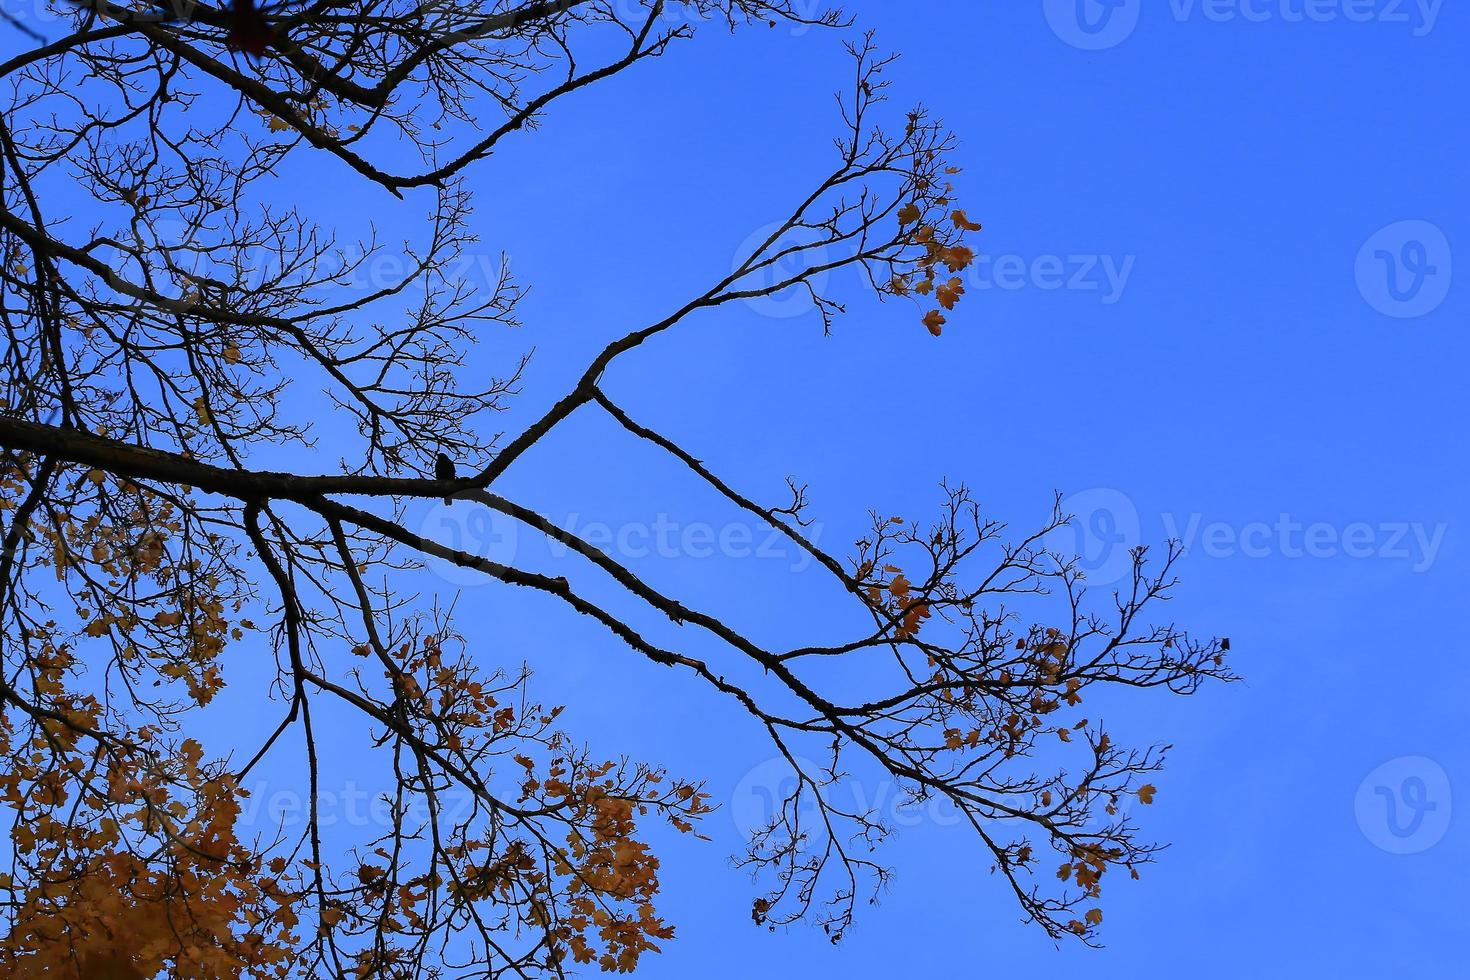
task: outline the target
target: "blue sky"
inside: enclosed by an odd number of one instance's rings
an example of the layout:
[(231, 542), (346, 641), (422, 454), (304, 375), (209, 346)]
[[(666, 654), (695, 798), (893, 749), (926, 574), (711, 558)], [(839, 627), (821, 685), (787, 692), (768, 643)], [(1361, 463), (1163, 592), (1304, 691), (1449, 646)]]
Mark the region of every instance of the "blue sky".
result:
[[(894, 99), (923, 99), (961, 134), (962, 193), (1002, 287), (973, 290), (941, 341), (932, 341), (904, 314), (860, 299), (827, 339), (815, 318), (741, 309), (704, 320), (617, 366), (607, 386), (645, 421), (665, 427), (740, 487), (774, 496), (788, 471), (809, 482), (828, 543), (841, 548), (868, 507), (922, 515), (941, 476), (968, 481), (986, 506), (1021, 529), (1041, 520), (1052, 489), (1092, 495), (1096, 506), (1149, 542), (1196, 530), (1174, 616), (1204, 631), (1232, 635), (1246, 683), (1186, 701), (1140, 697), (1111, 721), (1135, 739), (1178, 746), (1144, 826), (1175, 845), (1141, 883), (1115, 884), (1107, 895), (1107, 950), (1061, 949), (1022, 925), (973, 840), (938, 814), (923, 815), (889, 851), (900, 877), (839, 949), (802, 930), (768, 936), (748, 923), (749, 886), (720, 862), (736, 837), (742, 778), (769, 754), (730, 736), (742, 723), (652, 669), (632, 666), (609, 681), (595, 665), (620, 651), (574, 623), (552, 641), (569, 652), (546, 663), (541, 619), (506, 648), (527, 651), (547, 687), (595, 683), (602, 705), (574, 705), (568, 723), (681, 771), (703, 771), (731, 806), (713, 818), (715, 845), (670, 850), (665, 903), (681, 934), (647, 976), (886, 976), (923, 969), (1129, 976), (1169, 974), (1331, 976), (1451, 972), (1462, 909), (1455, 899), (1470, 842), (1439, 779), (1462, 793), (1470, 755), (1458, 730), (1468, 675), (1456, 630), (1467, 572), (1464, 450), (1467, 296), (1437, 240), (1429, 292), (1452, 283), (1437, 309), (1402, 319), (1371, 255), (1360, 276), (1358, 254), (1380, 230), (1404, 221), (1430, 221), (1454, 250), (1470, 233), (1466, 187), (1455, 161), (1465, 148), (1464, 10), (1399, 24), (1384, 3), (1373, 21), (1292, 19), (1293, 2), (1251, 5), (1268, 19), (1217, 19), (1165, 2), (1145, 3), (1131, 36), (1107, 50), (1080, 50), (1053, 29), (1040, 3), (855, 4), (851, 11), (903, 59)], [(801, 193), (828, 162), (832, 91), (847, 78), (837, 36), (776, 30), (705, 34), (660, 64), (586, 94), (479, 175), (483, 220), (504, 234), (533, 291), (526, 330), (539, 347), (525, 402), (539, 405), (588, 350), (728, 269), (739, 244)], [(511, 475), (547, 511), (618, 523), (666, 511), (686, 521), (729, 517), (673, 471), (589, 421)], [(780, 562), (687, 559), (648, 571), (768, 635), (803, 628), (817, 573), (792, 573)], [(1403, 832), (1419, 778), (1436, 807), (1406, 842), (1388, 829), (1387, 788)], [(1054, 288), (1053, 257), (1093, 289)], [(525, 607), (518, 597), (486, 593), (497, 617)], [(1369, 249), (1402, 256), (1422, 228)], [(1104, 574), (1108, 556), (1083, 535)]]
[[(546, 601), (492, 585), (425, 579), (460, 598), (460, 625), (492, 663), (533, 665), (540, 694), (568, 704), (566, 727), (600, 747), (706, 778), (722, 810), (708, 820), (713, 843), (679, 841), (665, 848), (665, 911), (680, 938), (642, 970), (647, 977), (886, 977), (919, 970), (1217, 976), (1447, 975), (1463, 959), (1460, 891), (1470, 838), (1456, 807), (1470, 807), (1470, 750), (1460, 728), (1469, 674), (1457, 630), (1467, 578), (1466, 327), (1470, 203), (1460, 160), (1466, 150), (1465, 8), (1384, 0), (1124, 1), (1109, 16), (1098, 2), (1057, 3), (851, 3), (850, 13), (905, 59), (893, 71), (895, 108), (921, 99), (960, 133), (963, 203), (985, 226), (967, 300), (937, 341), (903, 307), (881, 307), (852, 280), (832, 283), (852, 309), (829, 337), (798, 301), (730, 308), (699, 319), (618, 362), (604, 385), (635, 417), (677, 439), (738, 488), (775, 502), (789, 473), (810, 485), (820, 542), (841, 553), (861, 533), (867, 509), (923, 517), (939, 504), (939, 480), (966, 481), (989, 512), (1023, 531), (1044, 520), (1054, 489), (1071, 495), (1082, 522), (1075, 542), (1104, 585), (1122, 547), (1181, 535), (1191, 547), (1172, 619), (1232, 639), (1244, 683), (1185, 700), (1148, 695), (1109, 709), (1119, 738), (1177, 746), (1143, 828), (1173, 846), (1154, 870), (1105, 892), (1107, 950), (1060, 949), (1024, 925), (976, 841), (938, 812), (918, 813), (887, 852), (897, 883), (838, 948), (800, 928), (769, 935), (750, 924), (751, 885), (726, 863), (769, 750), (737, 713)], [(778, 29), (718, 30), (563, 104), (471, 177), (486, 258), (506, 249), (530, 292), (521, 331), (487, 334), (479, 362), (487, 371), (533, 345), (537, 352), (507, 430), (543, 412), (607, 340), (659, 317), (728, 272), (742, 242), (787, 211), (828, 169), (837, 122), (831, 95), (851, 78), (838, 33)], [(587, 412), (513, 468), (499, 489), (585, 533), (672, 524), (676, 554), (621, 547), (639, 573), (763, 637), (799, 642), (842, 615), (830, 581), (763, 539), (706, 556), (697, 526), (720, 532), (740, 519), (673, 466)], [(335, 203), (345, 216), (378, 207), (367, 189)], [(517, 560), (558, 562), (522, 541)], [(880, 803), (891, 787), (861, 787)]]

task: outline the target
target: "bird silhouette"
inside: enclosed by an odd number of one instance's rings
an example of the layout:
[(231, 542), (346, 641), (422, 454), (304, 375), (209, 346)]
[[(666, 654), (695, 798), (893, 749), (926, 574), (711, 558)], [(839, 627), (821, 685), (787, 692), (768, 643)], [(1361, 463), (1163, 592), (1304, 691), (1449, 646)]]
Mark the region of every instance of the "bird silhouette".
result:
[[(455, 464), (446, 454), (441, 451), (437, 455), (435, 466), (435, 480), (446, 481), (457, 479)], [(445, 497), (444, 502), (447, 506), (452, 502), (452, 498)]]
[(226, 43), (229, 50), (241, 52), (253, 58), (263, 57), (266, 50), (277, 38), (277, 30), (267, 23), (263, 14), (256, 5), (255, 0), (235, 0), (230, 8), (229, 28)]

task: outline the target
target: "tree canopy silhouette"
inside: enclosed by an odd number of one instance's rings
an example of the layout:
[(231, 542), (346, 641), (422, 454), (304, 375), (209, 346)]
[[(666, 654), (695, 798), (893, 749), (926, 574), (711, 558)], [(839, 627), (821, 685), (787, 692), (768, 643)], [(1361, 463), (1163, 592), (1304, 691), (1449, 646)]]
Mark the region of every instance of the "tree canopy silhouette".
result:
[[(878, 814), (841, 807), (828, 790), (856, 766), (875, 768), (917, 800), (947, 800), (989, 852), (994, 878), (1049, 935), (1097, 941), (1102, 883), (1148, 864), (1158, 847), (1137, 834), (1127, 802), (1151, 803), (1163, 748), (1120, 745), (1084, 712), (1089, 696), (1110, 686), (1192, 693), (1206, 679), (1231, 679), (1222, 644), (1145, 618), (1173, 586), (1174, 548), (1150, 564), (1140, 550), (1124, 588), (1090, 599), (1076, 561), (1047, 545), (1065, 514), (1014, 540), (959, 486), (946, 487), (938, 515), (922, 524), (879, 515), (850, 555), (831, 554), (808, 536), (804, 488), (777, 502), (758, 501), (613, 398), (615, 367), (648, 340), (742, 299), (804, 289), (829, 330), (845, 308), (822, 290), (828, 271), (856, 270), (925, 344), (961, 301), (977, 223), (958, 202), (952, 135), (923, 108), (893, 109), (887, 57), (869, 35), (847, 39), (857, 74), (839, 100), (832, 163), (769, 236), (660, 320), (617, 332), (542, 416), (502, 441), (486, 435), (520, 384), (522, 362), (489, 381), (464, 369), (477, 336), (515, 321), (522, 290), (505, 265), (487, 288), (470, 288), (451, 269), (476, 240), (464, 174), (531, 130), (566, 97), (653, 59), (707, 27), (790, 22), (847, 31), (846, 17), (789, 0), (302, 0), (274, 5), (50, 0), (57, 17), (23, 31), (0, 66), (7, 101), (0, 122), (0, 320), (6, 335), (0, 433), (1, 792), (11, 813), (12, 870), (0, 877), (8, 921), (0, 962), (7, 974), (68, 977), (557, 976), (586, 965), (627, 972), (674, 934), (657, 909), (659, 860), (644, 840), (653, 821), (692, 833), (715, 804), (695, 773), (677, 775), (575, 742), (524, 671), (502, 672), (437, 603), (394, 588), (406, 566), (430, 558), (554, 600), (602, 625), (627, 653), (676, 671), (693, 697), (726, 700), (746, 714), (753, 759), (776, 753), (796, 777), (738, 861), (758, 881), (750, 912), (761, 925), (812, 922), (838, 939), (890, 874), (875, 846), (892, 831)], [(809, 555), (865, 619), (861, 631), (831, 623), (823, 645), (775, 645), (649, 584), (609, 553), (497, 488), (507, 470), (576, 413), (595, 413), (689, 470), (711, 496), (772, 527)], [(699, 658), (558, 578), (478, 556), (409, 526), (408, 508), (451, 495), (564, 546), (658, 616), (720, 641), (723, 660)], [(300, 157), (322, 160), (339, 181), (425, 205), (424, 233), (402, 275), (365, 291), (342, 289), (384, 246), (344, 247), (282, 174)], [(345, 846), (321, 828), (319, 718), (349, 712), (393, 779), (391, 820)], [(246, 658), (273, 649), (272, 734), (258, 744), (226, 744), (197, 721)], [(310, 807), (301, 836), (266, 840), (241, 832), (243, 781), (266, 759), (296, 769)], [(355, 435), (332, 472), (292, 471), (323, 388)], [(821, 668), (842, 660), (887, 666), (885, 685), (856, 699)]]

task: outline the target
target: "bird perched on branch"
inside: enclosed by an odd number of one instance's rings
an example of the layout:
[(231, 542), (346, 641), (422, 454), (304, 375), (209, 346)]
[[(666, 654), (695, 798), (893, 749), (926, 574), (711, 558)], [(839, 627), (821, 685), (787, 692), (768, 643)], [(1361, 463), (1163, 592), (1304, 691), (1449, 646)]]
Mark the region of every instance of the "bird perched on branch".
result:
[(255, 0), (233, 0), (230, 10), (230, 26), (225, 45), (231, 50), (241, 52), (256, 58), (262, 57), (269, 46), (276, 40), (277, 30), (266, 22), (264, 15), (256, 5)]
[[(437, 455), (435, 466), (435, 479), (441, 481), (448, 481), (457, 479), (455, 464), (446, 454), (441, 451)], [(444, 502), (447, 506), (452, 502), (452, 498), (445, 497)]]

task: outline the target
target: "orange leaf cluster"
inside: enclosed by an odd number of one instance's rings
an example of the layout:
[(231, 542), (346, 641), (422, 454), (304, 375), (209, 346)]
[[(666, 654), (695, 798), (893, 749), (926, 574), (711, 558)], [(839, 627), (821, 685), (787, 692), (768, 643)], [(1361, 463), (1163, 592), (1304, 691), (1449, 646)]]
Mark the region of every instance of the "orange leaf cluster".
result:
[[(941, 190), (936, 190), (927, 178), (918, 178), (913, 187), (915, 197), (897, 210), (897, 220), (909, 244), (919, 247), (923, 253), (915, 260), (913, 270), (893, 274), (886, 291), (896, 296), (934, 299), (938, 306), (923, 312), (922, 322), (932, 335), (939, 336), (947, 320), (944, 311), (953, 311), (965, 292), (964, 280), (956, 274), (969, 267), (975, 259), (975, 252), (963, 244), (964, 233), (979, 231), (982, 226), (971, 220), (963, 209), (946, 210), (952, 203), (953, 185), (946, 182)], [(941, 268), (951, 274), (948, 278), (940, 279)], [(946, 173), (957, 173), (957, 168), (949, 168)]]
[[(233, 836), (242, 794), (228, 777), (201, 766), (202, 750), (195, 742), (185, 742), (159, 767), (147, 753), (99, 750), (93, 759), (74, 752), (59, 771), (44, 764), (55, 743), (40, 731), (15, 753), (8, 728), (0, 740), (10, 760), (0, 772), (0, 795), (18, 817), (10, 833), (24, 881), (0, 875), (0, 889), (12, 904), (12, 928), (0, 943), (0, 974), (68, 978), (150, 978), (161, 972), (203, 980), (287, 978), (295, 956), (298, 889), (262, 868), (256, 855)], [(99, 769), (106, 774), (104, 787), (87, 777)]]

